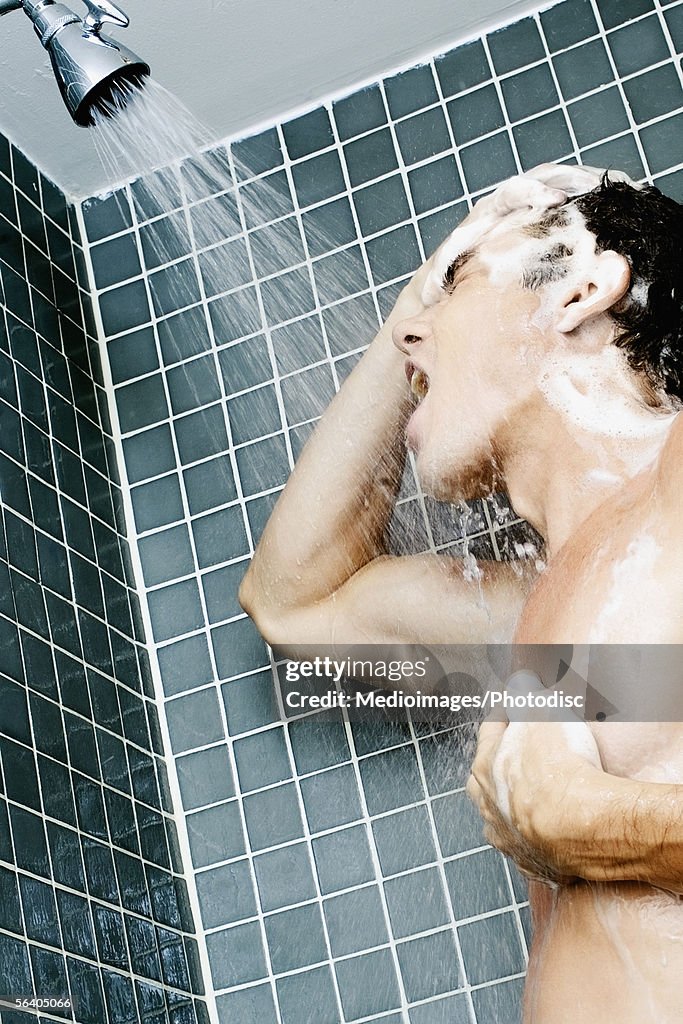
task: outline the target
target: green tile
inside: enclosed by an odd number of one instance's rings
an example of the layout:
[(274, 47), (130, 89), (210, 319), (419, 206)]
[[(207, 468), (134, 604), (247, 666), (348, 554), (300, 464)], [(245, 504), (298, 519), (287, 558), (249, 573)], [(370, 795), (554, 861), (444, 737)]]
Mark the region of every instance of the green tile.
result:
[(361, 231), (364, 237), (386, 229), (410, 217), (410, 212), (403, 183), (401, 176), (397, 174), (353, 193), (353, 199), (357, 214)]
[(128, 201), (124, 190), (119, 190), (102, 199), (96, 198), (86, 200), (82, 206), (87, 237), (92, 242), (102, 239), (131, 227), (133, 222)]
[(414, 868), (436, 860), (437, 856), (428, 815), (426, 808), (422, 805), (380, 818), (373, 822), (373, 832), (383, 873), (389, 875)]
[(326, 350), (319, 314), (314, 314), (274, 330), (271, 335), (274, 353), (279, 372), (283, 374), (288, 374), (320, 361), (326, 357)]
[[(429, 998), (461, 987), (463, 980), (460, 973), (456, 946), (453, 932), (449, 930), (399, 943), (397, 947), (400, 968), (407, 999), (411, 1002)], [(438, 964), (438, 970), (433, 969)]]
[(227, 405), (233, 443), (241, 444), (276, 432), (283, 428), (274, 384), (266, 385), (228, 400)]
[(279, 727), (254, 734), (235, 741), (234, 746), (235, 759), (242, 792), (247, 792), (284, 781), (292, 777), (292, 772), (283, 729)]
[(333, 253), (318, 260), (313, 265), (314, 278), (319, 301), (321, 305), (328, 305), (351, 294), (368, 289), (368, 277), (360, 246), (353, 246), (339, 252)]
[(515, 23), (488, 36), (488, 41), (494, 66), (499, 75), (535, 62), (542, 59), (545, 55), (543, 44), (536, 25), (532, 18), (526, 18)]
[(250, 795), (244, 799), (244, 810), (251, 848), (255, 851), (303, 837), (303, 826), (295, 787), (292, 782), (263, 792)]
[(270, 438), (239, 448), (236, 453), (236, 458), (243, 494), (247, 496), (259, 493), (264, 490), (284, 484), (290, 473), (290, 467), (283, 433)]
[(513, 901), (505, 873), (501, 855), (495, 850), (488, 849), (447, 862), (445, 872), (455, 917), (459, 920), (475, 916), (508, 906)]
[(149, 277), (149, 285), (155, 312), (158, 317), (170, 314), (184, 307), (192, 305), (200, 301), (201, 295), (194, 260), (188, 259), (154, 272)]
[(553, 63), (563, 97), (568, 101), (582, 94), (593, 90), (613, 80), (613, 74), (608, 55), (602, 40), (597, 39), (555, 57)]
[(652, 16), (622, 28), (610, 34), (608, 40), (617, 70), (621, 77), (640, 71), (669, 57), (669, 48), (656, 15)]
[(540, 112), (556, 104), (559, 100), (550, 69), (547, 64), (542, 64), (531, 69), (504, 79), (501, 84), (505, 104), (511, 122), (522, 120)]
[(206, 601), (208, 620), (212, 624), (228, 619), (242, 612), (237, 595), (239, 587), (248, 567), (248, 560), (243, 560), (202, 575), (202, 586)]
[(407, 166), (430, 158), (441, 152), (451, 149), (452, 145), (443, 111), (439, 106), (409, 118), (396, 125), (396, 136), (403, 159)]
[(624, 90), (635, 120), (639, 124), (678, 109), (683, 103), (683, 92), (678, 75), (673, 64), (669, 64), (624, 82)]
[(389, 173), (397, 168), (398, 164), (391, 134), (388, 128), (383, 128), (344, 146), (344, 154), (352, 187), (361, 185), (375, 178)]
[(229, 446), (225, 422), (225, 415), (222, 405), (215, 405), (175, 419), (173, 424), (180, 460), (183, 466), (226, 450)]
[(679, 203), (683, 203), (683, 171), (679, 171), (657, 178), (654, 183), (664, 194), (674, 199)]
[(430, 65), (422, 65), (385, 80), (384, 83), (389, 110), (392, 118), (397, 119), (437, 102), (438, 97)]
[(583, 147), (593, 144), (606, 137), (627, 129), (629, 125), (627, 116), (617, 88), (613, 87), (570, 104), (568, 108), (569, 114), (579, 146)]
[(374, 283), (379, 284), (413, 273), (422, 261), (415, 230), (412, 224), (408, 224), (370, 240), (365, 244)]
[(100, 289), (105, 288), (131, 278), (137, 277), (141, 272), (140, 260), (134, 234), (128, 233), (91, 247), (90, 251), (96, 288)]
[(241, 229), (241, 223), (237, 201), (233, 190), (225, 194), (214, 197), (190, 207), (190, 216), (195, 244), (198, 249), (223, 241), (240, 233)]
[(374, 85), (335, 102), (333, 106), (334, 119), (337, 125), (339, 137), (343, 141), (381, 126), (386, 123), (387, 117), (381, 92), (378, 85)]
[(597, 5), (604, 27), (609, 30), (620, 24), (625, 23), (646, 13), (654, 8), (653, 0), (597, 0)]
[(277, 992), (281, 1015), (282, 1024), (338, 1024), (340, 1017), (330, 967), (326, 965), (321, 967), (277, 979)]
[(120, 425), (122, 433), (126, 433), (143, 428), (167, 419), (169, 414), (162, 375), (154, 374), (118, 388), (115, 393)]
[(302, 780), (301, 790), (309, 827), (313, 833), (357, 820), (363, 815), (353, 769), (349, 766), (343, 766), (333, 770), (319, 773)]
[[(282, 170), (267, 175), (241, 187), (239, 191), (242, 208), (247, 228), (252, 228), (280, 218), (292, 213), (294, 209), (289, 183), (286, 173)], [(240, 232), (238, 226), (235, 233)]]
[(458, 929), (458, 935), (462, 951), (466, 974), (470, 985), (476, 985), (520, 972), (526, 968), (514, 914), (510, 912), (461, 925)]
[(499, 984), (485, 987), (472, 992), (473, 1003), (478, 1020), (503, 1020), (508, 1021), (512, 1024), (519, 1024), (522, 1019), (522, 1011), (524, 979), (517, 979)]
[(384, 882), (384, 886), (393, 935), (399, 939), (414, 934), (434, 929), (448, 924), (450, 919), (440, 874), (437, 868), (428, 868)]
[(277, 974), (292, 971), (328, 959), (327, 947), (320, 906), (315, 903), (269, 915), (265, 919), (265, 928), (273, 971)]
[(202, 806), (226, 800), (235, 795), (228, 750), (226, 746), (219, 746), (183, 756), (176, 759), (176, 764), (183, 805), (188, 810), (193, 810)]
[(373, 885), (342, 894), (325, 900), (324, 909), (332, 956), (337, 957), (366, 950), (387, 943), (389, 940), (379, 888)]
[(197, 584), (194, 579), (164, 587), (151, 593), (148, 598), (153, 634), (156, 641), (162, 641), (191, 632), (203, 626), (204, 622)]
[(543, 31), (551, 53), (573, 45), (597, 33), (598, 27), (591, 5), (590, 0), (565, 0), (565, 2), (556, 5), (550, 9), (541, 13), (540, 18)]
[(335, 968), (343, 1010), (347, 1020), (352, 1020), (399, 1007), (402, 1003), (391, 952), (387, 949), (337, 962)]
[(425, 253), (428, 257), (432, 255), (436, 249), (463, 219), (469, 213), (469, 208), (464, 201), (447, 207), (433, 214), (419, 218), (418, 225)]
[(197, 885), (202, 921), (205, 928), (214, 928), (234, 923), (256, 915), (256, 901), (248, 859), (224, 865), (197, 874)]
[(237, 504), (193, 520), (192, 528), (198, 565), (201, 569), (248, 554), (248, 545), (242, 512)]
[(192, 247), (185, 212), (180, 210), (141, 226), (139, 231), (145, 268), (152, 270), (166, 263), (172, 262), (191, 253)]
[(321, 891), (324, 895), (375, 880), (375, 871), (369, 846), (366, 826), (361, 824), (314, 839), (312, 844), (316, 867)]
[(253, 257), (256, 274), (260, 278), (283, 271), (304, 261), (305, 255), (298, 220), (294, 217), (289, 217), (274, 224), (267, 225), (252, 232), (249, 236), (249, 244)]
[(482, 820), (474, 805), (464, 792), (449, 795), (433, 800), (432, 806), (439, 843), (442, 855), (446, 857), (485, 845)]
[[(410, 1024), (470, 1024), (471, 1018), (465, 993), (438, 999), (410, 1008)], [(509, 1019), (495, 1016), (482, 1016), (482, 1020)]]
[(282, 164), (283, 158), (276, 127), (233, 143), (231, 147), (238, 177), (242, 178), (264, 173)]
[(245, 852), (244, 839), (237, 800), (193, 813), (187, 817), (188, 834), (193, 864), (197, 868), (204, 867), (214, 863), (239, 856)]
[[(414, 747), (401, 747), (360, 760), (360, 769), (369, 813), (373, 815), (397, 808), (403, 804), (417, 802), (425, 797), (418, 769)], [(392, 785), (387, 787), (387, 781), (391, 777)]]
[(253, 859), (262, 911), (268, 912), (315, 898), (316, 888), (312, 870), (310, 853), (307, 844), (300, 843), (260, 855)]
[(271, 984), (263, 984), (219, 995), (216, 1001), (220, 1024), (233, 1024), (236, 1020), (242, 1024), (278, 1024), (273, 998)]
[(146, 289), (142, 281), (135, 281), (112, 289), (100, 295), (99, 303), (103, 326), (105, 334), (109, 336), (130, 331), (149, 322), (151, 318)]
[(262, 334), (239, 343), (220, 350), (218, 354), (219, 363), (226, 391), (229, 395), (257, 385), (273, 378), (273, 370), (266, 340)]
[(560, 160), (573, 152), (573, 144), (563, 110), (556, 110), (512, 128), (513, 134), (522, 167), (525, 171), (541, 163)]
[(635, 139), (631, 133), (616, 139), (582, 151), (582, 160), (588, 165), (623, 170), (636, 180), (642, 179), (645, 173)]
[(680, 114), (643, 129), (639, 133), (647, 158), (650, 170), (654, 174), (664, 171), (683, 162), (683, 115)]
[(213, 356), (208, 355), (174, 367), (168, 370), (166, 377), (171, 405), (174, 414), (180, 414), (221, 399), (221, 391)]
[(467, 185), (471, 192), (475, 192), (489, 187), (515, 174), (517, 170), (509, 139), (506, 133), (502, 132), (466, 147), (461, 152), (461, 159)]
[(202, 685), (211, 681), (213, 676), (206, 637), (202, 634), (197, 636), (190, 637), (160, 649), (158, 655), (164, 690), (167, 697)]
[(313, 111), (283, 124), (282, 130), (289, 157), (293, 160), (300, 158), (329, 147), (334, 144), (334, 140), (328, 112), (323, 106)]
[(213, 982), (216, 989), (228, 988), (256, 980), (267, 976), (268, 971), (265, 959), (260, 929), (258, 923), (246, 923), (227, 930), (215, 932), (206, 937)]
[(491, 72), (483, 45), (480, 40), (476, 40), (436, 58), (435, 63), (436, 72), (444, 95), (449, 96), (482, 83), (491, 77)]
[(211, 300), (208, 304), (210, 317), (217, 345), (222, 345), (240, 338), (252, 335), (262, 329), (261, 314), (255, 288), (249, 286), (239, 291)]
[[(197, 261), (205, 294), (209, 298), (218, 294), (235, 289), (252, 282), (253, 276), (245, 239), (237, 238), (199, 254)], [(196, 301), (191, 297), (190, 302)]]
[(332, 197), (346, 191), (339, 157), (336, 151), (331, 151), (294, 165), (292, 169), (292, 177), (300, 206), (305, 207)]
[(204, 352), (211, 347), (211, 339), (208, 331), (205, 310), (201, 307), (197, 306), (165, 319), (157, 324), (157, 330), (162, 357), (164, 364), (168, 366), (181, 360)]
[(670, 32), (675, 49), (679, 54), (683, 49), (683, 7), (677, 6), (665, 11), (665, 20)]
[(330, 716), (322, 714), (302, 718), (290, 723), (288, 728), (293, 752), (298, 772), (303, 774), (336, 765), (350, 759), (350, 752), (344, 724), (340, 717), (330, 720)]
[(223, 685), (221, 689), (230, 735), (237, 735), (279, 720), (279, 714), (271, 670), (269, 669)]
[(223, 739), (223, 729), (219, 712), (217, 694), (213, 687), (179, 697), (166, 703), (166, 714), (173, 751), (177, 753), (218, 741)]
[(505, 120), (495, 87), (491, 84), (448, 102), (447, 107), (457, 145), (462, 145), (504, 126)]
[(287, 422), (291, 424), (305, 421), (320, 415), (328, 405), (335, 393), (333, 378), (329, 366), (325, 365), (306, 370), (282, 380), (281, 385), (282, 396)]
[(417, 168), (409, 172), (408, 179), (415, 209), (418, 215), (436, 207), (444, 205), (448, 203), (462, 195), (462, 187), (454, 157), (446, 156)]
[(309, 252), (312, 258), (356, 240), (357, 234), (349, 201), (345, 196), (305, 212), (302, 217), (303, 226)]
[(260, 287), (266, 321), (271, 326), (290, 320), (313, 310), (316, 304), (310, 282), (309, 271), (305, 266), (290, 271), (262, 282)]

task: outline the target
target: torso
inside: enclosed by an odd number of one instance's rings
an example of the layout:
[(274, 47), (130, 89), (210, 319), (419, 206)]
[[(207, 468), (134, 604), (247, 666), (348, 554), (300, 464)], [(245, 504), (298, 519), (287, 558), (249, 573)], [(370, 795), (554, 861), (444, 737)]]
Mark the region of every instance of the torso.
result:
[[(622, 1024), (679, 1024), (683, 1021), (680, 979), (683, 975), (683, 899), (638, 883), (597, 884), (581, 883), (551, 892), (544, 886), (532, 886), (535, 932), (526, 999), (526, 1024), (595, 1024), (607, 1020)], [(657, 471), (653, 468), (625, 486), (618, 500), (596, 510), (551, 562), (527, 599), (514, 640), (519, 643), (646, 644), (683, 644), (683, 548), (679, 525), (662, 507)], [(683, 782), (683, 723), (607, 722), (592, 725), (606, 772), (650, 782)], [(625, 694), (632, 705), (638, 694)], [(630, 686), (640, 686), (635, 673)]]

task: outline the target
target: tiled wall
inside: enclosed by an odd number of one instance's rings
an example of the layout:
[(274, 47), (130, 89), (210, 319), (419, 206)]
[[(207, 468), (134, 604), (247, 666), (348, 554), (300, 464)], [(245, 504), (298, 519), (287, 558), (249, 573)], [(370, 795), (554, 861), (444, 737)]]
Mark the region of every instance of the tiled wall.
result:
[[(39, 1020), (69, 1019), (84, 1024), (205, 1024), (205, 1007), (192, 996), (203, 991), (162, 761), (159, 724), (154, 706), (137, 597), (133, 591), (118, 478), (89, 295), (78, 286), (85, 281), (85, 266), (76, 219), (61, 193), (0, 135), (0, 996), (73, 997), (76, 1015), (47, 1006)], [(1, 1010), (2, 1024), (35, 1023), (35, 1014)]]
[[(509, 175), (546, 160), (577, 160), (654, 178), (662, 189), (683, 200), (683, 98), (679, 55), (683, 46), (683, 3), (640, 0), (567, 0), (541, 13), (231, 147), (255, 177), (211, 201), (236, 215), (223, 236), (196, 236), (201, 222), (196, 198), (179, 195), (177, 213), (157, 219), (155, 230), (178, 241), (178, 260), (162, 272), (150, 243), (150, 215), (138, 187), (85, 203), (84, 214), (124, 452), (140, 568), (202, 912), (221, 1024), (334, 1024), (355, 1021), (421, 1024), (514, 1021), (526, 956), (524, 890), (497, 853), (487, 848), (462, 789), (467, 755), (457, 729), (434, 735), (411, 727), (284, 720), (268, 651), (237, 604), (236, 590), (267, 516), (315, 419), (391, 305), (402, 281), (466, 213), (469, 202)], [(457, 518), (424, 498), (411, 477), (405, 483), (393, 533), (396, 548), (449, 548), (458, 536)], [(474, 552), (505, 557), (516, 528), (491, 505), (478, 505), (467, 526)], [(226, 242), (224, 283), (211, 277), (199, 248)], [(272, 198), (271, 217), (255, 212), (253, 194)]]

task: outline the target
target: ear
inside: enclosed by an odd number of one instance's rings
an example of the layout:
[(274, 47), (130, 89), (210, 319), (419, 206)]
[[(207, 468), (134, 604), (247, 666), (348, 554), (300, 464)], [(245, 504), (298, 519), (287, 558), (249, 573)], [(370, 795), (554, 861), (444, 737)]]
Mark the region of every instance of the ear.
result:
[(612, 250), (605, 250), (595, 255), (590, 264), (564, 295), (558, 309), (556, 328), (560, 333), (569, 333), (590, 319), (608, 310), (626, 294), (630, 284), (630, 268), (626, 258)]

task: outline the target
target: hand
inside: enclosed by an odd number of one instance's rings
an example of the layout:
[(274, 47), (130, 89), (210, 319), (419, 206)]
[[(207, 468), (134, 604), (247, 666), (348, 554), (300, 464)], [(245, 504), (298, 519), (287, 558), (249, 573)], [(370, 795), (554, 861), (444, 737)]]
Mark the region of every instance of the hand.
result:
[[(563, 165), (546, 163), (505, 181), (491, 194), (478, 201), (470, 214), (445, 241), (416, 276), (416, 284), (422, 287), (421, 297), (424, 306), (434, 305), (444, 296), (443, 283), (447, 270), (458, 256), (477, 245), (481, 239), (511, 214), (527, 210), (532, 218), (539, 218), (546, 210), (563, 204), (570, 198), (598, 188), (605, 171), (597, 168), (575, 165)], [(638, 187), (624, 172), (609, 171), (611, 180), (625, 181), (634, 187)]]
[(466, 790), (486, 822), (485, 833), (486, 840), (516, 861), (522, 872), (531, 878), (565, 884), (581, 877), (581, 856), (590, 822), (585, 812), (587, 790), (603, 777), (596, 745), (588, 727), (582, 722), (517, 722), (486, 722), (481, 725), (477, 752)]

